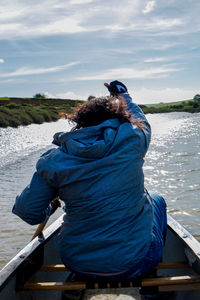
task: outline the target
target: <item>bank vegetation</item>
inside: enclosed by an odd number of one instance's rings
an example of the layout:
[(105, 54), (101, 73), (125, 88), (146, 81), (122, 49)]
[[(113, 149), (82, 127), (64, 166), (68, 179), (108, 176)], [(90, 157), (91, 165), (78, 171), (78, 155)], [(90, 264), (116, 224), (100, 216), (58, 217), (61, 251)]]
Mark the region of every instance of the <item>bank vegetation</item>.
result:
[(60, 112), (68, 113), (72, 113), (76, 107), (80, 105), (83, 101), (55, 99), (37, 99), (29, 98), (31, 99), (17, 98), (9, 98), (3, 97), (5, 98), (0, 98), (0, 127), (17, 127), (21, 125), (28, 125), (33, 123), (40, 124), (47, 122), (57, 121), (61, 117)]
[[(49, 122), (56, 121), (62, 116), (61, 112), (68, 113), (72, 113), (76, 107), (81, 105), (85, 101), (66, 99), (68, 100), (58, 99), (46, 99), (42, 97), (28, 98), (16, 98), (0, 97), (0, 127), (17, 127), (21, 125), (28, 125), (33, 123), (40, 124), (44, 122)], [(145, 105), (140, 105), (145, 114), (152, 113), (182, 112), (189, 112), (191, 113), (200, 112), (200, 101), (195, 101), (192, 99), (188, 100), (168, 103), (151, 104)]]

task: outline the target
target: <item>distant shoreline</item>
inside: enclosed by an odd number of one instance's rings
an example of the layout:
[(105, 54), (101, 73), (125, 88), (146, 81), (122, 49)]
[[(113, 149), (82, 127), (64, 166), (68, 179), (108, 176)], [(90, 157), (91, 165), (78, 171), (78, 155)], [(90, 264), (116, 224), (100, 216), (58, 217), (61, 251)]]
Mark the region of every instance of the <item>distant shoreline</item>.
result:
[(65, 99), (67, 100), (58, 99), (24, 98), (0, 98), (0, 127), (4, 128), (9, 127), (13, 127), (15, 128), (21, 125), (40, 124), (47, 122), (57, 121), (60, 117), (59, 113), (61, 112), (68, 113), (72, 113), (76, 107), (83, 103), (83, 101), (77, 100)]
[(195, 101), (192, 99), (188, 100), (174, 102), (166, 103), (151, 104), (143, 105), (139, 105), (145, 113), (159, 113), (178, 112), (184, 112), (195, 113), (200, 112), (200, 103), (199, 101)]
[[(72, 113), (76, 107), (81, 105), (85, 101), (81, 100), (61, 99), (26, 98), (6, 97), (0, 97), (0, 128), (13, 127), (17, 127), (21, 125), (28, 125), (33, 123), (40, 124), (46, 122), (57, 121), (60, 117), (59, 112)], [(152, 113), (183, 112), (189, 112), (191, 113), (200, 112), (200, 103), (196, 101), (192, 100), (185, 100), (183, 101), (174, 102), (168, 103), (150, 104), (144, 105), (139, 105), (145, 114)]]

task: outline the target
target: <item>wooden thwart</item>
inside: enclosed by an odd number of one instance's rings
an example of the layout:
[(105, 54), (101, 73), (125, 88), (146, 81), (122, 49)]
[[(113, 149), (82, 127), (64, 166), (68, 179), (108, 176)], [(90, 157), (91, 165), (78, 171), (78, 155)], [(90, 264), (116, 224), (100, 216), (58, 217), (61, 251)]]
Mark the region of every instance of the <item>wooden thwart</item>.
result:
[[(183, 290), (200, 289), (200, 276), (174, 276), (170, 277), (150, 278), (149, 278), (141, 280), (141, 286), (144, 287), (148, 287), (157, 286), (160, 291), (170, 291)], [(82, 282), (38, 282), (36, 283), (26, 283), (24, 287), (25, 290), (68, 290), (85, 289), (87, 288), (86, 283)], [(99, 285), (97, 281), (94, 285), (94, 288), (97, 289), (99, 288)], [(121, 282), (118, 282), (118, 286), (120, 289), (121, 285)], [(107, 288), (110, 288), (110, 284), (108, 281), (107, 286)]]
[(83, 282), (39, 282), (35, 283), (29, 283), (25, 284), (24, 289), (25, 290), (73, 290), (82, 289), (86, 289), (86, 284)]
[(169, 277), (151, 278), (144, 279), (140, 282), (143, 287), (156, 286), (176, 285), (184, 285), (194, 283), (200, 283), (200, 276), (192, 276), (186, 275), (188, 276), (175, 276)]
[[(184, 262), (162, 262), (161, 264), (160, 262), (156, 268), (157, 269), (174, 269), (185, 268), (189, 268), (189, 265)], [(55, 264), (53, 265), (43, 265), (40, 269), (39, 271), (42, 272), (66, 272), (68, 271), (64, 264)]]
[(200, 284), (198, 283), (193, 283), (191, 284), (173, 285), (159, 286), (158, 289), (160, 292), (175, 291), (185, 291), (200, 290)]
[(188, 268), (190, 267), (187, 263), (183, 262), (162, 262), (158, 264), (156, 268), (157, 269), (177, 269), (184, 268)]
[[(157, 286), (160, 292), (161, 291), (191, 290), (200, 289), (200, 276), (190, 276), (174, 276), (170, 277), (148, 278), (142, 279), (140, 283), (142, 287), (148, 287)], [(24, 287), (25, 290), (67, 290), (86, 289), (87, 287), (86, 282), (39, 282), (35, 283), (26, 283)], [(156, 269), (172, 269), (187, 268), (190, 266), (184, 262), (163, 262), (159, 263)], [(67, 268), (62, 264), (55, 264), (53, 265), (44, 265), (40, 268), (39, 272), (68, 272)], [(94, 283), (94, 288), (97, 289), (99, 288), (99, 282)], [(110, 281), (106, 283), (107, 288), (110, 288), (111, 284)], [(130, 287), (134, 285), (134, 281), (131, 280), (129, 285)], [(118, 288), (123, 284), (119, 281), (117, 284)]]
[(66, 272), (68, 271), (64, 264), (55, 264), (53, 265), (46, 265), (40, 266), (42, 267), (38, 270), (41, 272)]

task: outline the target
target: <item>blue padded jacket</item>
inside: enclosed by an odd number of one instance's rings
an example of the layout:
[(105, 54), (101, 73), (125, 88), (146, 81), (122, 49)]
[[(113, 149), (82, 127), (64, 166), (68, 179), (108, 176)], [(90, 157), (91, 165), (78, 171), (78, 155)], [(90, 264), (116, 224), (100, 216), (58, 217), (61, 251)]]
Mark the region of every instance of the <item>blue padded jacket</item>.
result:
[(130, 97), (127, 93), (122, 95), (128, 104), (128, 110), (133, 112), (133, 117), (142, 119), (145, 123), (145, 129), (142, 130), (128, 122), (120, 123), (118, 119), (109, 119), (98, 125), (69, 132), (56, 134), (53, 142), (60, 147), (51, 149), (42, 155), (37, 164), (36, 171), (29, 186), (16, 199), (13, 212), (25, 221), (31, 224), (38, 224), (45, 220), (49, 213), (49, 203), (58, 194), (65, 204), (64, 210), (66, 212), (59, 236), (59, 244), (61, 256), (64, 264), (71, 270), (78, 271), (118, 272), (127, 270), (143, 259), (150, 246), (152, 238), (152, 220), (153, 216), (151, 200), (144, 187), (143, 159), (148, 148), (150, 140), (150, 126), (140, 108), (132, 102)]

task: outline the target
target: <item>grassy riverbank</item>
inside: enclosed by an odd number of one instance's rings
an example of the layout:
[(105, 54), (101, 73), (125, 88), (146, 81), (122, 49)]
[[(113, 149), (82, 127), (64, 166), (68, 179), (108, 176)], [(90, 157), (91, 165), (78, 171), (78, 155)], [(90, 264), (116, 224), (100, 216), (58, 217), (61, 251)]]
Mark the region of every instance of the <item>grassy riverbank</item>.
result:
[(191, 113), (200, 112), (200, 103), (196, 102), (193, 100), (183, 100), (185, 101), (181, 101), (166, 103), (152, 104), (144, 105), (140, 105), (140, 106), (144, 112), (145, 113), (158, 113), (177, 112), (189, 112)]
[(49, 101), (49, 99), (44, 100), (32, 99), (24, 99), (16, 98), (17, 100), (10, 99), (0, 98), (0, 127), (6, 127), (10, 126), (13, 127), (17, 127), (21, 125), (28, 125), (33, 123), (40, 124), (46, 122), (57, 121), (60, 117), (59, 112), (71, 113), (74, 111), (74, 108), (82, 103), (82, 101), (64, 100), (54, 99), (56, 100)]
[[(68, 113), (72, 113), (77, 106), (81, 105), (83, 101), (76, 100), (48, 99), (20, 98), (16, 98), (0, 97), (0, 127), (17, 127), (21, 125), (28, 125), (33, 123), (40, 124), (44, 122), (49, 122), (58, 120), (60, 117), (59, 113), (62, 112)], [(200, 103), (196, 102), (193, 100), (186, 100), (182, 101), (167, 103), (152, 104), (144, 105), (140, 105), (145, 114), (150, 113), (182, 112), (200, 112)]]

